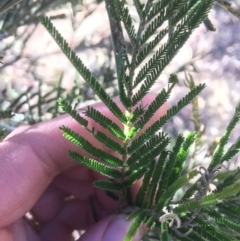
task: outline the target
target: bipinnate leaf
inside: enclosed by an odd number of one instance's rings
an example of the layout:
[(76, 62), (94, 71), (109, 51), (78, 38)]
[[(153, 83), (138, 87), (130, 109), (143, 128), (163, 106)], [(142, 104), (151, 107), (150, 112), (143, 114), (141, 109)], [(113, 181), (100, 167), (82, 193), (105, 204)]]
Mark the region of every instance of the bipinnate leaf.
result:
[[(136, 214), (133, 212), (135, 215), (134, 220), (129, 229), (123, 241), (131, 241), (134, 236), (136, 233), (138, 229), (143, 224), (147, 217), (147, 215), (146, 217), (147, 211), (145, 210), (139, 210), (139, 211), (137, 210)], [(130, 215), (129, 214), (128, 220), (130, 220), (134, 217)]]
[(13, 111), (10, 109), (6, 110), (3, 111), (2, 109), (0, 112), (0, 120), (7, 119), (9, 119), (13, 117), (14, 115)]
[(123, 186), (121, 183), (119, 183), (111, 181), (97, 180), (99, 181), (95, 181), (94, 183), (94, 187), (95, 186), (101, 189), (111, 191), (118, 191), (122, 190)]
[(118, 79), (119, 99), (120, 97), (121, 102), (123, 105), (127, 110), (132, 106), (132, 102), (128, 95), (127, 90), (129, 87), (129, 83), (127, 83), (129, 79), (129, 75), (125, 72), (127, 72), (127, 63), (126, 65), (127, 60), (126, 51), (125, 53), (122, 49), (117, 56), (117, 62), (119, 63), (117, 67)]
[(171, 175), (169, 178), (169, 182), (172, 183), (180, 176), (184, 166), (186, 160), (188, 156), (191, 145), (193, 144), (196, 139), (196, 133), (194, 132), (190, 132), (187, 136), (182, 144), (182, 145), (176, 156), (176, 158), (173, 169), (171, 171)]
[(125, 116), (117, 105), (109, 96), (104, 89), (96, 79), (91, 73), (89, 69), (85, 66), (81, 60), (76, 54), (75, 52), (71, 50), (67, 43), (53, 25), (48, 17), (44, 16), (40, 17), (41, 22), (52, 36), (63, 52), (68, 58), (71, 62), (72, 64), (79, 73), (84, 79), (91, 87), (98, 96), (112, 112), (117, 117), (124, 123), (126, 123), (126, 118)]
[(117, 178), (121, 178), (122, 176), (121, 172), (110, 167), (93, 159), (88, 158), (83, 156), (78, 153), (73, 151), (69, 151), (69, 153), (70, 157), (83, 165), (103, 175), (113, 179)]
[[(154, 168), (149, 167), (152, 170), (151, 177), (152, 175), (151, 180), (149, 183), (147, 191), (145, 196), (145, 200), (144, 200), (148, 208), (152, 208), (151, 207), (153, 204), (153, 200), (159, 200), (158, 194), (159, 192), (160, 194), (159, 189), (165, 190), (166, 189), (162, 189), (162, 184), (165, 180), (164, 177), (164, 173), (167, 161), (167, 158), (169, 153), (165, 150), (159, 155), (159, 157), (156, 162)], [(162, 191), (161, 195), (163, 193)]]
[(239, 153), (240, 145), (240, 137), (238, 137), (238, 138), (232, 146), (226, 151), (222, 157), (222, 158), (221, 162), (226, 161), (228, 161), (238, 153)]
[(115, 152), (120, 154), (122, 155), (126, 154), (126, 152), (124, 148), (122, 147), (123, 146), (108, 136), (104, 133), (100, 131), (98, 131), (95, 135), (94, 133), (94, 137), (102, 143), (103, 143), (108, 147)]
[(123, 182), (124, 187), (130, 187), (137, 181), (146, 173), (147, 169), (147, 167), (142, 167), (144, 168), (140, 168), (134, 172), (132, 172), (132, 173), (128, 178), (128, 179)]
[(147, 109), (144, 113), (140, 118), (140, 120), (134, 125), (138, 128), (143, 128), (145, 124), (149, 121), (154, 114), (167, 100), (170, 96), (171, 90), (173, 86), (169, 88), (168, 89), (167, 91), (164, 89), (157, 95), (153, 102), (149, 105)]
[(105, 192), (108, 197), (115, 201), (118, 201), (119, 200), (119, 196), (114, 193), (114, 192), (107, 190)]
[[(145, 142), (153, 138), (155, 133), (173, 116), (177, 114), (180, 110), (188, 104), (204, 89), (206, 85), (204, 84), (200, 84), (193, 89), (184, 97), (177, 103), (177, 105), (170, 108), (165, 115), (160, 118), (161, 119), (157, 121), (152, 124), (146, 131), (142, 133), (139, 137), (132, 141), (132, 145), (138, 146), (140, 148), (144, 143)], [(140, 129), (136, 127), (134, 127), (132, 128), (138, 129)]]
[[(158, 33), (153, 40), (148, 42), (147, 45), (140, 49), (140, 50), (137, 57), (136, 62), (136, 66), (138, 66), (146, 59), (149, 54), (151, 54), (154, 49), (159, 43), (166, 35), (169, 32), (168, 28), (165, 28)], [(136, 82), (134, 83), (134, 87), (135, 87), (140, 83)]]
[(163, 163), (161, 178), (161, 185), (158, 186), (156, 193), (156, 198), (158, 201), (160, 197), (166, 188), (172, 183), (169, 178), (176, 167), (175, 165), (177, 157), (177, 153), (178, 154), (183, 142), (184, 142), (184, 137), (181, 135), (180, 134), (177, 138), (177, 139), (172, 151), (168, 153), (168, 159), (164, 160), (160, 159)]
[[(169, 143), (171, 141), (167, 138), (154, 147), (154, 145), (151, 146), (154, 148), (150, 148), (145, 151), (145, 154), (143, 154), (139, 156), (135, 153), (129, 158), (128, 163), (130, 169), (134, 170), (146, 165), (151, 164), (151, 160), (153, 160), (163, 152)], [(144, 147), (143, 145), (143, 149), (145, 149)]]
[(132, 17), (130, 16), (128, 7), (123, 7), (125, 8), (120, 8), (121, 12), (120, 15), (121, 13), (121, 19), (123, 22), (126, 30), (130, 39), (132, 45), (136, 45), (137, 40), (136, 39), (137, 35), (136, 37), (136, 31), (134, 26), (132, 22)]
[(155, 227), (156, 223), (155, 219), (157, 218), (154, 216), (150, 216), (146, 222), (145, 222), (147, 227), (150, 229), (153, 229)]
[(94, 120), (94, 121), (98, 123), (106, 129), (110, 131), (114, 136), (123, 140), (126, 138), (126, 137), (122, 129), (117, 125), (110, 119), (101, 113), (97, 110), (90, 106), (89, 105), (86, 109), (85, 114), (87, 116)]
[(240, 182), (238, 182), (234, 184), (223, 189), (221, 192), (217, 193), (213, 193), (202, 198), (202, 201), (193, 200), (180, 205), (174, 209), (174, 212), (179, 214), (182, 213), (186, 212), (190, 212), (194, 211), (197, 207), (202, 207), (206, 208), (210, 206), (215, 205), (221, 202), (225, 199), (228, 198), (232, 197), (239, 192), (240, 192)]
[(233, 221), (230, 220), (223, 215), (216, 211), (211, 209), (208, 209), (203, 211), (206, 211), (208, 215), (216, 221), (216, 223), (221, 224), (219, 225), (224, 225), (224, 226), (229, 228), (229, 229), (233, 230), (238, 233), (240, 233), (240, 227), (239, 223), (237, 223)]
[[(237, 168), (239, 169), (233, 171), (227, 172), (225, 172), (226, 176), (222, 182), (218, 181), (220, 182), (216, 185), (216, 189), (213, 192), (215, 193), (220, 192), (226, 187), (231, 185), (237, 182), (238, 180), (238, 176), (240, 172), (240, 168)], [(217, 177), (219, 180), (219, 175)]]
[(218, 164), (222, 163), (224, 161), (222, 157), (223, 157), (224, 152), (224, 148), (227, 143), (232, 132), (238, 122), (239, 122), (240, 118), (240, 104), (236, 109), (233, 117), (226, 129), (226, 131), (221, 138), (219, 143), (216, 148), (213, 154), (213, 156), (211, 162), (209, 166), (210, 169), (217, 165)]
[(217, 241), (221, 240), (228, 241), (236, 241), (239, 239), (235, 239), (231, 234), (228, 234), (221, 229), (217, 226), (212, 224), (206, 220), (202, 218), (199, 217), (195, 219), (198, 224), (197, 228), (196, 226), (195, 228), (196, 232), (204, 238), (204, 240), (210, 240)]
[[(112, 198), (118, 202), (118, 209), (125, 213), (130, 213), (126, 220), (133, 220), (124, 241), (131, 241), (143, 223), (150, 229), (156, 228), (158, 239), (162, 241), (176, 240), (213, 241), (235, 241), (239, 236), (240, 232), (238, 203), (240, 196), (239, 170), (232, 172), (227, 172), (220, 178), (219, 170), (223, 161), (228, 161), (240, 150), (240, 137), (226, 152), (224, 149), (235, 126), (240, 119), (240, 106), (237, 107), (235, 114), (214, 153), (209, 167), (201, 166), (204, 173), (195, 170), (183, 175), (183, 168), (188, 156), (191, 145), (196, 141), (197, 133), (191, 132), (185, 137), (178, 135), (175, 145), (169, 150), (170, 138), (161, 129), (168, 121), (187, 105), (196, 99), (197, 95), (205, 88), (205, 84), (200, 84), (192, 87), (188, 93), (173, 106), (169, 108), (165, 115), (151, 123), (152, 118), (169, 98), (175, 85), (179, 83), (176, 73), (171, 74), (166, 88), (161, 89), (153, 101), (149, 104), (142, 103), (143, 98), (147, 95), (163, 71), (187, 40), (195, 28), (204, 21), (208, 28), (212, 27), (208, 14), (215, 0), (166, 0), (148, 1), (133, 0), (139, 22), (136, 22), (126, 0), (105, 0), (107, 12), (109, 16), (113, 47), (116, 65), (116, 73), (120, 100), (125, 109), (125, 113), (108, 94), (98, 81), (69, 46), (52, 24), (49, 18), (41, 16), (41, 21), (58, 44), (61, 49), (79, 73), (109, 110), (117, 119), (116, 123), (108, 116), (98, 110), (88, 106), (79, 114), (72, 106), (63, 99), (59, 99), (59, 105), (68, 113), (94, 138), (101, 144), (101, 148), (93, 144), (89, 140), (65, 126), (61, 127), (64, 137), (88, 153), (92, 158), (86, 157), (75, 151), (69, 151), (70, 157), (84, 166), (109, 178), (108, 180), (98, 180), (94, 182), (95, 186), (104, 190)], [(132, 201), (132, 185), (142, 179), (136, 198)], [(216, 1), (221, 5), (236, 14), (238, 9), (233, 7), (226, 1)], [(87, 127), (90, 121), (94, 121), (101, 129)], [(212, 183), (217, 187), (212, 192), (209, 188)], [(39, 104), (39, 113), (42, 113), (40, 98)], [(173, 219), (178, 220), (176, 227)], [(158, 217), (167, 217), (166, 221)], [(125, 39), (127, 34), (129, 39)]]
[(141, 0), (133, 0), (137, 11), (139, 16), (140, 16), (140, 19), (142, 17), (142, 13), (144, 6), (144, 4), (139, 1)]
[(110, 154), (105, 152), (100, 149), (93, 146), (90, 142), (80, 135), (76, 133), (70, 129), (64, 126), (60, 127), (65, 138), (66, 138), (73, 143), (78, 146), (82, 148), (90, 154), (101, 159), (111, 165), (117, 167), (121, 167), (123, 166), (123, 162), (118, 158)]
[(196, 170), (194, 170), (189, 173), (184, 175), (177, 179), (174, 183), (169, 186), (167, 190), (166, 190), (158, 201), (156, 207), (157, 212), (160, 212), (165, 205), (166, 205), (169, 200), (173, 198), (174, 194), (181, 188), (185, 185), (192, 179), (197, 176), (199, 172)]
[[(191, 34), (193, 29), (194, 29), (198, 26), (200, 22), (202, 22), (206, 16), (207, 11), (203, 8), (211, 8), (213, 1), (196, 1), (195, 6), (191, 9), (189, 9), (184, 6), (182, 11), (186, 9), (188, 10), (188, 13), (182, 14), (183, 20), (176, 26), (176, 30), (168, 43), (162, 45), (158, 51), (154, 55), (144, 66), (139, 72), (135, 80), (135, 86), (143, 80), (145, 80), (137, 94), (132, 98), (135, 100), (132, 102), (136, 104), (139, 98), (136, 98), (140, 92), (142, 97), (146, 95), (150, 88), (155, 82), (163, 70), (172, 59), (176, 53), (183, 45)], [(199, 7), (202, 11), (202, 15), (198, 14), (195, 14)], [(168, 18), (171, 13), (169, 12), (164, 14), (168, 14)], [(173, 13), (175, 13), (173, 9)]]
[(81, 116), (76, 110), (71, 107), (68, 102), (61, 98), (58, 101), (59, 104), (65, 112), (66, 112), (73, 118), (82, 126), (86, 128), (87, 128), (88, 122), (88, 121)]
[(164, 222), (162, 222), (161, 225), (161, 241), (169, 241), (168, 232), (168, 228), (166, 223)]
[(240, 192), (240, 183), (238, 180), (235, 184), (228, 186), (221, 191), (219, 192), (213, 193), (204, 197), (202, 202), (201, 205), (202, 206), (207, 206), (215, 204), (223, 200), (224, 199), (228, 198), (233, 196), (239, 192)]
[(221, 214), (223, 210), (224, 213), (226, 213), (234, 217), (237, 217), (237, 219), (240, 215), (240, 206), (238, 205), (232, 204), (234, 203), (226, 204), (222, 203), (219, 203), (218, 202), (217, 207), (220, 211)]
[(147, 192), (148, 186), (149, 188), (149, 184), (152, 174), (153, 170), (151, 169), (154, 169), (154, 165), (152, 168), (148, 168), (146, 173), (145, 174), (145, 175), (142, 182), (137, 194), (135, 201), (136, 206), (140, 206), (140, 207), (144, 206), (145, 196)]

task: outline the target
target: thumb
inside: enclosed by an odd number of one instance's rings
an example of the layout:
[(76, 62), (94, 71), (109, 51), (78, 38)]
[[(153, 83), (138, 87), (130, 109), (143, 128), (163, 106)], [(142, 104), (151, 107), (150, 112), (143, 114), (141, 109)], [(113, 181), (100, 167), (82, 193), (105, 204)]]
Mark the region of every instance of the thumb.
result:
[[(126, 216), (124, 215), (111, 215), (97, 223), (88, 230), (84, 234), (78, 241), (113, 241), (111, 240), (118, 241), (123, 241), (125, 236), (127, 233), (133, 221), (126, 221)], [(140, 241), (143, 235), (143, 230), (139, 229), (138, 230), (133, 239), (133, 241)]]

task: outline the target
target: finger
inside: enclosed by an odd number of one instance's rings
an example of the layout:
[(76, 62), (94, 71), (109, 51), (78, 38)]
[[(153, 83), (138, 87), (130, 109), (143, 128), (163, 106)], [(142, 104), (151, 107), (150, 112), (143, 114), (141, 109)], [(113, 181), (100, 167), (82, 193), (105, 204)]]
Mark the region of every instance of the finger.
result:
[[(24, 219), (18, 219), (12, 224), (5, 228), (1, 229), (0, 229), (0, 241), (41, 241), (40, 237), (39, 236), (28, 224)], [(5, 235), (1, 236), (3, 234), (1, 231), (3, 231), (4, 229), (6, 237)]]
[[(127, 233), (129, 229), (132, 222), (128, 222), (125, 220), (127, 216), (123, 215), (112, 215), (102, 220), (96, 224), (83, 235), (78, 241), (91, 241), (95, 240), (104, 241), (113, 241), (111, 240), (118, 241), (122, 241)], [(140, 241), (143, 235), (143, 232), (139, 229), (133, 239), (133, 241)]]
[(5, 139), (6, 140), (12, 137), (13, 136), (17, 135), (22, 133), (31, 127), (32, 126), (26, 125), (25, 126), (21, 126), (15, 129), (9, 134), (8, 135)]
[(13, 237), (9, 229), (5, 227), (6, 228), (0, 228), (0, 241), (13, 241)]
[[(50, 241), (55, 240), (62, 241), (71, 240), (70, 238), (73, 230), (86, 230), (90, 228), (94, 223), (94, 218), (92, 213), (89, 207), (89, 202), (84, 202), (77, 200), (71, 200), (66, 202), (56, 217), (55, 217), (50, 221), (44, 225), (42, 227), (39, 232), (40, 237), (45, 241)], [(97, 216), (104, 218), (110, 214), (104, 213), (104, 211), (97, 201), (94, 200), (94, 204), (99, 213)]]
[[(91, 207), (90, 203), (101, 203), (101, 206), (99, 210), (95, 207), (96, 212), (99, 219), (103, 218), (102, 214), (103, 215), (115, 213), (117, 207), (117, 203), (108, 197), (105, 192), (99, 193), (101, 190), (95, 188), (92, 184), (92, 182), (80, 182), (72, 178), (62, 174), (56, 177), (51, 184), (43, 194), (31, 210), (35, 220), (37, 220), (40, 224), (44, 224), (49, 222), (55, 218), (61, 210), (66, 202), (77, 199), (83, 203), (88, 203), (85, 208), (84, 208), (86, 212), (91, 212)], [(83, 214), (78, 217), (80, 219), (84, 219)], [(104, 213), (101, 211), (105, 210)]]
[(49, 186), (46, 190), (36, 203), (31, 211), (31, 213), (33, 216), (35, 221), (36, 221), (40, 224), (45, 224), (58, 215), (59, 211), (61, 210), (64, 205), (64, 201), (69, 195), (65, 194), (67, 193), (61, 192), (57, 187), (56, 189), (53, 185)]

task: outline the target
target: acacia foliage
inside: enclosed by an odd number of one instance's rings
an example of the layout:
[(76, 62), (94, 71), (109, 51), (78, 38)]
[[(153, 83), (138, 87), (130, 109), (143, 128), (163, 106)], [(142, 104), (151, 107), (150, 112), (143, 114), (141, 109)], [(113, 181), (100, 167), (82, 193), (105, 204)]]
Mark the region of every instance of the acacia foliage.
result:
[[(197, 27), (207, 18), (207, 14), (213, 5), (214, 0), (170, 0), (147, 1), (133, 0), (139, 19), (137, 27), (130, 13), (128, 4), (126, 0), (105, 0), (111, 28), (120, 100), (126, 111), (121, 110), (78, 56), (69, 46), (47, 17), (42, 17), (41, 22), (53, 37), (63, 52), (100, 99), (124, 126), (124, 130), (102, 113), (92, 107), (87, 107), (81, 116), (65, 99), (59, 99), (59, 105), (93, 136), (117, 154), (115, 155), (107, 153), (92, 144), (81, 135), (65, 126), (61, 126), (64, 137), (91, 154), (92, 158), (85, 157), (74, 151), (69, 151), (70, 156), (79, 163), (109, 178), (108, 180), (97, 180), (94, 185), (106, 191), (107, 195), (118, 202), (118, 209), (120, 213), (129, 213), (127, 219), (134, 219), (124, 241), (132, 240), (138, 228), (144, 223), (152, 231), (157, 231), (157, 240), (238, 240), (240, 230), (236, 215), (237, 207), (233, 200), (239, 197), (240, 189), (239, 170), (228, 172), (226, 176), (216, 183), (216, 191), (209, 191), (210, 185), (217, 179), (219, 171), (223, 166), (223, 162), (231, 159), (239, 150), (239, 140), (227, 150), (224, 150), (230, 135), (240, 118), (240, 107), (237, 107), (234, 115), (213, 155), (209, 166), (191, 170), (184, 174), (183, 169), (189, 154), (190, 148), (196, 139), (197, 133), (191, 132), (184, 138), (180, 133), (171, 149), (169, 145), (171, 140), (167, 133), (163, 133), (161, 129), (166, 122), (188, 104), (205, 88), (205, 83), (194, 86), (176, 105), (169, 108), (165, 115), (150, 126), (142, 133), (137, 135), (161, 106), (168, 100), (174, 87), (179, 81), (175, 74), (170, 75), (167, 86), (158, 93), (153, 102), (146, 106), (141, 105), (134, 109), (148, 93), (165, 68)], [(105, 129), (111, 132), (112, 136), (108, 136), (102, 131), (89, 128), (88, 121), (85, 116), (95, 121)], [(142, 177), (142, 183), (135, 199), (132, 201), (131, 186)], [(131, 45), (132, 53), (128, 54), (124, 30), (127, 34)], [(181, 196), (176, 199), (176, 193), (180, 190), (187, 190)], [(151, 238), (149, 232), (145, 238)]]

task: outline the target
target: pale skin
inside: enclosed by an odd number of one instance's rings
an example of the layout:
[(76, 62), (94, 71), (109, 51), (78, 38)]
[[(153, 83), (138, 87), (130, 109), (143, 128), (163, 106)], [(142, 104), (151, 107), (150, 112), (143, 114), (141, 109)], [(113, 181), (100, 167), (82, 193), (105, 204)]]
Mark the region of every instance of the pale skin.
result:
[[(125, 221), (126, 215), (122, 215), (116, 214), (117, 203), (106, 196), (105, 192), (93, 187), (92, 183), (97, 179), (103, 178), (100, 175), (80, 165), (71, 159), (68, 155), (68, 150), (74, 150), (83, 155), (88, 155), (82, 150), (63, 138), (59, 126), (64, 125), (79, 133), (99, 148), (109, 151), (103, 144), (97, 141), (73, 119), (68, 115), (64, 115), (50, 121), (32, 126), (26, 126), (18, 128), (5, 138), (0, 147), (0, 241), (70, 241), (72, 231), (76, 229), (81, 230), (86, 230), (86, 233), (78, 240), (83, 241), (122, 241), (131, 223)], [(31, 211), (36, 221), (40, 224), (37, 229), (31, 226), (24, 216), (27, 211)], [(114, 121), (117, 120), (102, 103), (93, 106)], [(166, 104), (157, 111), (145, 128), (158, 119), (166, 112)], [(96, 208), (99, 221), (95, 224), (89, 203), (90, 195)], [(154, 95), (147, 95), (143, 100), (143, 107), (154, 99)], [(134, 241), (140, 241), (143, 233), (140, 229), (134, 238)], [(94, 126), (96, 130), (104, 131), (100, 126), (90, 120), (88, 124)], [(134, 186), (133, 193), (136, 193), (140, 184)], [(65, 199), (72, 195), (76, 198), (69, 200)], [(118, 105), (121, 106), (118, 100), (115, 100)], [(106, 130), (106, 134), (110, 135)]]

